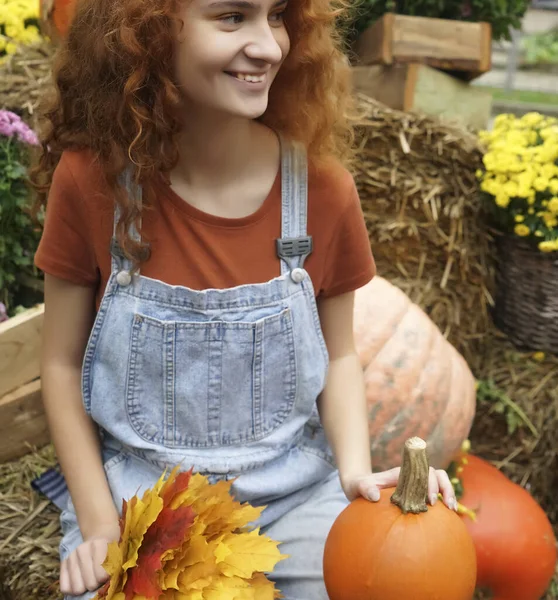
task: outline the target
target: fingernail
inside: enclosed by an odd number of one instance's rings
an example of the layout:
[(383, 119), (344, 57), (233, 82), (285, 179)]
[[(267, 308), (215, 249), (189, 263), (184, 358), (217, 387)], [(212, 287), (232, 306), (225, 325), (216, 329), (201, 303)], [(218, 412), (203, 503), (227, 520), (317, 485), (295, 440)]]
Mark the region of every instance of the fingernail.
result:
[(368, 497), (371, 501), (375, 502), (379, 501), (380, 497), (380, 493), (379, 490), (375, 489), (372, 489), (368, 491)]
[(458, 504), (456, 499), (454, 498), (452, 498), (450, 502), (451, 504), (451, 508), (455, 511), (457, 512), (458, 508)]
[(437, 496), (436, 494), (432, 494), (430, 497), (430, 502), (433, 507), (437, 501)]

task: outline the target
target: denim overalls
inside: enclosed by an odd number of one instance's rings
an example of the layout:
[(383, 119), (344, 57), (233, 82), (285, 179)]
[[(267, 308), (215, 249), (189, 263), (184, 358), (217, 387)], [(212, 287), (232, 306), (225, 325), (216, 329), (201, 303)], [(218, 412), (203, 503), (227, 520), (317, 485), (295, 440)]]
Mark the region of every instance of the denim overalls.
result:
[[(280, 549), (293, 557), (279, 564), (273, 577), (288, 600), (328, 600), (320, 578), (323, 541), (333, 520), (346, 504), (316, 408), (316, 400), (325, 385), (328, 357), (319, 321), (313, 285), (302, 265), (311, 248), (311, 238), (307, 236), (307, 170), (305, 150), (300, 146), (281, 137), (282, 239), (275, 241), (282, 274), (266, 283), (199, 291), (167, 284), (138, 274), (130, 275), (131, 266), (112, 241), (112, 272), (94, 324), (84, 358), (82, 385), (85, 408), (100, 428), (106, 474), (117, 508), (125, 499), (152, 486), (165, 468), (178, 464), (209, 476), (210, 480), (236, 478), (233, 488), (237, 500), (267, 505), (258, 524), (276, 540), (284, 542)], [(63, 559), (82, 541), (71, 501), (62, 516), (64, 536), (60, 550)], [(142, 193), (127, 180), (128, 194)], [(311, 553), (312, 565), (305, 563)]]

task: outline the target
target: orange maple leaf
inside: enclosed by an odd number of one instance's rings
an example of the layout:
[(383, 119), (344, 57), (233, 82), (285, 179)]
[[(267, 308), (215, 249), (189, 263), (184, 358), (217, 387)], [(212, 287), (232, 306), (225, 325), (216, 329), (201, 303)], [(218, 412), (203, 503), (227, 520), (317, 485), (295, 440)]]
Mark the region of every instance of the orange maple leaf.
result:
[(177, 509), (163, 508), (156, 520), (146, 533), (141, 547), (139, 551), (137, 565), (130, 573), (128, 580), (124, 589), (126, 600), (132, 600), (136, 594), (146, 598), (156, 600), (162, 593), (159, 575), (162, 568), (162, 558), (164, 553), (182, 545), (187, 532), (194, 520), (195, 514), (191, 507), (185, 506)]
[[(129, 503), (123, 498), (122, 505), (122, 515), (119, 522), (120, 530), (120, 539), (121, 541), (124, 534), (126, 519), (126, 514), (128, 509)], [(103, 586), (98, 590), (96, 598), (100, 600), (107, 597), (109, 589), (111, 585), (111, 579), (109, 578)], [(131, 508), (135, 505), (137, 501), (137, 497), (135, 496), (131, 498), (130, 502)]]
[(159, 574), (163, 567), (163, 555), (169, 551), (181, 547), (184, 542), (188, 531), (194, 522), (195, 514), (191, 506), (182, 506), (171, 508), (172, 501), (187, 489), (191, 479), (192, 471), (179, 473), (174, 469), (160, 491), (160, 496), (163, 501), (163, 508), (152, 525), (147, 530), (138, 553), (137, 566), (132, 570), (124, 588), (126, 600), (132, 600), (136, 594), (149, 599), (158, 599), (162, 592)]

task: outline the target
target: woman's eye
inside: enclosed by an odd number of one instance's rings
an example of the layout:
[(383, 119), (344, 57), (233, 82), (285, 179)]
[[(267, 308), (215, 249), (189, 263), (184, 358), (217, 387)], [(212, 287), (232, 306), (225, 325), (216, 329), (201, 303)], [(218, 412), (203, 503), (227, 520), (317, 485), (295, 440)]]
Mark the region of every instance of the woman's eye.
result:
[(243, 15), (239, 13), (236, 13), (232, 14), (226, 15), (220, 18), (221, 21), (227, 24), (231, 24), (235, 25), (241, 23), (243, 19)]
[(278, 22), (282, 22), (286, 11), (284, 10), (270, 16), (270, 19), (273, 21)]

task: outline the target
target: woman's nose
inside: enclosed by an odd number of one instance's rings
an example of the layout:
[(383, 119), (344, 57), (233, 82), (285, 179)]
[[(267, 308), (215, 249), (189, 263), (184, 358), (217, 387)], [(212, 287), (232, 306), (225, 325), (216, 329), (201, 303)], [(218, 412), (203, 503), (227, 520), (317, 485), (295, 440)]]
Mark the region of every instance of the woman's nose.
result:
[(283, 30), (271, 27), (267, 22), (265, 25), (257, 26), (251, 33), (251, 39), (245, 48), (245, 53), (247, 57), (256, 60), (260, 60), (272, 65), (280, 63), (283, 57), (283, 51), (276, 37), (278, 33), (285, 35), (287, 34)]

